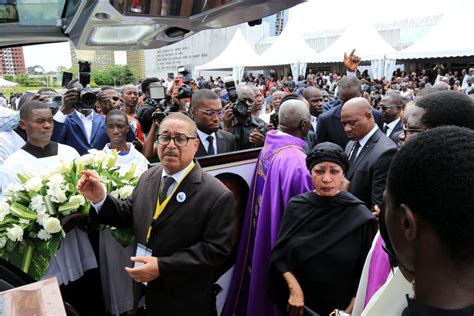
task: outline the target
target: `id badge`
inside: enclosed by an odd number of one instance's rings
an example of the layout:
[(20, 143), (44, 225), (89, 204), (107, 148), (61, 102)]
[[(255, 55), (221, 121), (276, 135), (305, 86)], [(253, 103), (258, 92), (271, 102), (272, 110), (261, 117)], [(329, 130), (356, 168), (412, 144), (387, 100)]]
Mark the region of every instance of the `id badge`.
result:
[[(152, 254), (152, 250), (143, 245), (139, 243), (138, 242), (135, 256), (151, 256)], [(134, 262), (134, 268), (141, 266), (144, 263), (140, 262)]]

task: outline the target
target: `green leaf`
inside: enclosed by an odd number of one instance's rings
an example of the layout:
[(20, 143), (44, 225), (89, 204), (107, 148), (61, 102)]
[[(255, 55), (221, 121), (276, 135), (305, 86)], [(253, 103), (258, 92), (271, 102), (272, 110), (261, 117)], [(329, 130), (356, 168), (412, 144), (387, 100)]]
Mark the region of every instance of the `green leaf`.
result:
[(126, 247), (131, 244), (134, 239), (134, 232), (132, 228), (127, 228), (129, 229), (111, 229), (111, 233), (112, 235), (122, 247)]

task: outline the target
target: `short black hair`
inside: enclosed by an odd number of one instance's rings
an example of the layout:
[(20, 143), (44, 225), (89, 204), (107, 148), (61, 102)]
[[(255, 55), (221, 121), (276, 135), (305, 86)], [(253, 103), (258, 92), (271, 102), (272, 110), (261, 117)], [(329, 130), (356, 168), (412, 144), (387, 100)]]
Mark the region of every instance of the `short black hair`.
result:
[(105, 121), (107, 124), (108, 118), (114, 115), (119, 115), (124, 117), (126, 122), (128, 123), (128, 119), (127, 114), (120, 110), (116, 109), (112, 109), (107, 113)]
[(353, 76), (345, 76), (338, 81), (337, 86), (338, 84), (339, 89), (346, 89), (357, 88), (361, 89), (361, 83), (359, 79), (357, 77)]
[(220, 100), (220, 97), (214, 91), (207, 89), (200, 89), (193, 93), (191, 101), (191, 107), (194, 108), (200, 108), (202, 104), (205, 100)]
[(459, 264), (474, 262), (474, 138), (474, 131), (466, 128), (451, 126), (444, 126), (425, 131), (402, 146), (393, 159), (387, 178), (387, 188), (392, 206), (397, 209), (402, 203), (410, 207), (412, 211), (429, 224), (438, 236), (452, 261)]
[(452, 125), (474, 129), (474, 104), (472, 99), (468, 96), (462, 93), (455, 91), (439, 91), (431, 93), (416, 101), (415, 105), (425, 110), (425, 114), (421, 117), (421, 123), (429, 129), (430, 128), (448, 125)]
[(143, 80), (141, 84), (141, 88), (143, 93), (147, 92), (149, 89), (149, 85), (153, 82), (160, 82), (160, 80), (159, 79), (155, 77), (150, 77), (152, 78), (147, 78)]
[(41, 95), (46, 92), (52, 92), (56, 94), (58, 94), (58, 93), (55, 89), (47, 87), (42, 87), (44, 88), (40, 88), (37, 92), (37, 94)]
[(35, 100), (31, 100), (26, 102), (21, 106), (20, 111), (20, 119), (24, 120), (28, 118), (32, 111), (38, 109), (50, 109), (49, 105), (45, 103)]

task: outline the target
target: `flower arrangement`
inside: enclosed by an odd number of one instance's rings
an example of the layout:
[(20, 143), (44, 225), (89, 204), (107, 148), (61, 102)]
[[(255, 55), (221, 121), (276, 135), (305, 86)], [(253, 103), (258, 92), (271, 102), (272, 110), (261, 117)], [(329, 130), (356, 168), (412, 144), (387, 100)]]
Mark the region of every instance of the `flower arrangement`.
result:
[[(41, 175), (23, 174), (17, 174), (21, 184), (10, 184), (0, 202), (0, 257), (19, 267), (26, 273), (38, 281), (47, 271), (51, 259), (56, 253), (65, 234), (62, 224), (66, 222), (70, 215), (77, 213), (88, 215), (91, 204), (79, 192), (76, 187), (81, 170), (88, 169), (97, 172), (107, 192), (121, 199), (125, 199), (129, 197), (137, 183), (139, 176), (133, 163), (127, 172), (119, 171), (120, 167), (116, 166), (118, 152), (105, 153), (101, 151), (95, 151), (83, 156), (72, 162), (63, 162), (60, 166)], [(126, 244), (132, 237), (129, 231), (118, 230), (113, 234), (122, 245)]]

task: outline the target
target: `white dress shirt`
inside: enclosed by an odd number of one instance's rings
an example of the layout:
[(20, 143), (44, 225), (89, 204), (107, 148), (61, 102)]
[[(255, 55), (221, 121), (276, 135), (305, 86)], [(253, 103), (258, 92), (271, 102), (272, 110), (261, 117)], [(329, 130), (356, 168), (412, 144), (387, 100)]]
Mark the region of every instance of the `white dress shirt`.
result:
[(207, 139), (208, 136), (212, 136), (213, 138), (213, 145), (214, 151), (217, 155), (218, 151), (217, 148), (216, 133), (214, 133), (210, 134), (210, 135), (203, 132), (198, 129), (197, 131), (198, 135), (199, 138), (202, 144), (206, 151), (208, 153), (209, 143)]
[[(85, 130), (87, 135), (86, 136), (89, 143), (90, 143), (91, 139), (93, 120), (93, 116), (99, 114), (95, 114), (93, 110), (88, 116), (83, 115), (82, 113), (76, 110), (76, 113), (83, 124)], [(60, 110), (54, 115), (54, 120), (58, 122), (63, 123), (65, 122), (68, 115), (63, 114)]]
[(400, 120), (400, 118), (397, 119), (387, 124), (384, 124), (384, 128), (386, 125), (388, 128), (386, 134), (387, 137), (389, 137), (392, 133), (395, 127), (398, 123)]
[[(360, 145), (360, 146), (356, 154), (356, 158), (358, 156), (361, 151), (364, 147), (365, 145), (372, 136), (379, 128), (376, 124), (375, 125), (371, 131), (361, 139), (358, 141)], [(351, 155), (352, 157), (352, 154)]]

